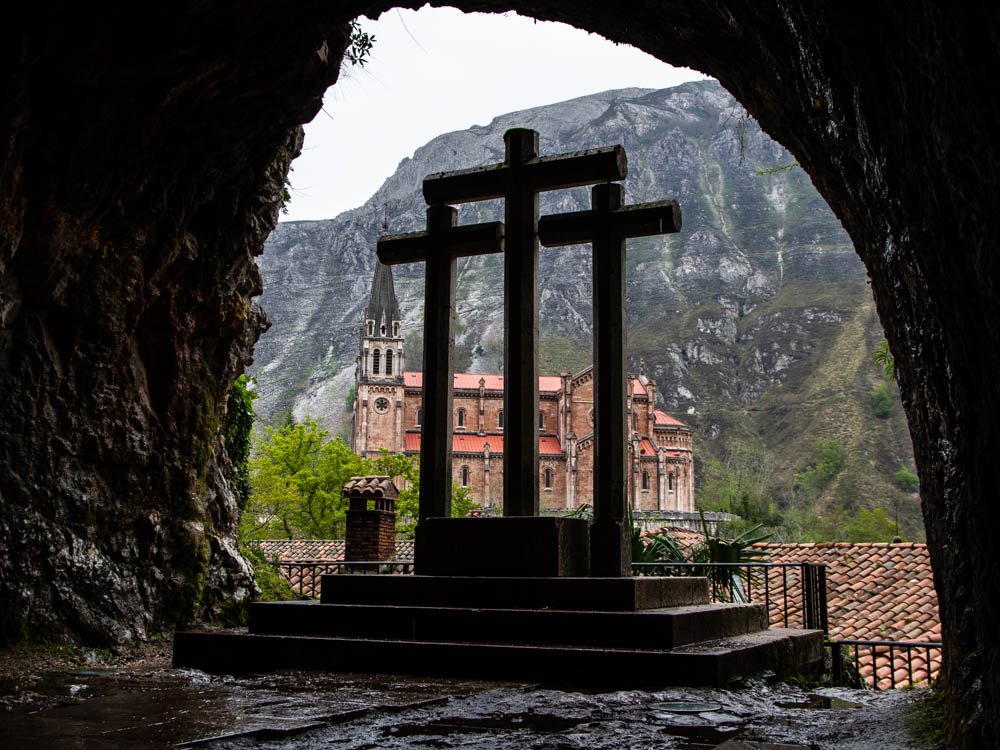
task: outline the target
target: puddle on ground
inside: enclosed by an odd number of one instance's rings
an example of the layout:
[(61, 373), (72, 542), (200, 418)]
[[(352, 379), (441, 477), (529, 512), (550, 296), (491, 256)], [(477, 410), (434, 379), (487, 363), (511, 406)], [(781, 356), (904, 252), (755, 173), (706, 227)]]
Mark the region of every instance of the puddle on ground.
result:
[(384, 736), (403, 737), (417, 735), (443, 735), (459, 733), (478, 733), (491, 730), (524, 730), (545, 734), (562, 732), (590, 721), (590, 717), (580, 718), (572, 718), (528, 711), (524, 713), (487, 717), (446, 717), (420, 724), (387, 727), (383, 731)]
[(782, 708), (797, 709), (825, 709), (838, 710), (855, 709), (864, 708), (863, 704), (850, 701), (833, 696), (829, 696), (810, 693), (803, 700), (797, 701), (777, 702), (775, 705)]
[(650, 708), (665, 711), (670, 713), (687, 714), (695, 714), (718, 711), (722, 705), (718, 703), (698, 702), (676, 701), (668, 701), (654, 704)]
[(690, 726), (676, 725), (663, 728), (660, 733), (684, 739), (686, 741), (680, 746), (685, 748), (708, 747), (713, 748), (722, 743), (740, 736), (745, 729), (741, 726), (716, 726), (696, 725)]
[(263, 745), (284, 750), (522, 750), (619, 750), (623, 747), (703, 750), (736, 738), (801, 743), (825, 750), (895, 750), (907, 747), (895, 715), (879, 706), (899, 705), (913, 696), (824, 689), (811, 692), (781, 684), (749, 681), (739, 689), (675, 688), (597, 692), (564, 691), (536, 685), (393, 676), (298, 672), (241, 677), (214, 677), (192, 670), (86, 670), (31, 674), (19, 677), (15, 692), (0, 684), (0, 747), (116, 747), (173, 748), (207, 743), (214, 750), (255, 750)]

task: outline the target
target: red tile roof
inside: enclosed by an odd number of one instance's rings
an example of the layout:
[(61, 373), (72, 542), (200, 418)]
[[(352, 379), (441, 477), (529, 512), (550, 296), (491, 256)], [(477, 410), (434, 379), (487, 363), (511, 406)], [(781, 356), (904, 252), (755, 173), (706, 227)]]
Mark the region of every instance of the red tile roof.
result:
[[(822, 544), (763, 544), (771, 562), (808, 562), (826, 564), (830, 640), (941, 641), (941, 632), (937, 600), (926, 543), (826, 543)], [(891, 671), (887, 649), (879, 649), (873, 669), (870, 650), (861, 647), (861, 674), (871, 683), (874, 671), (878, 674), (879, 688), (889, 688)], [(916, 682), (926, 679), (929, 667), (931, 678), (936, 677), (941, 663), (941, 651), (935, 649), (929, 653), (913, 651), (911, 664)], [(894, 652), (894, 670), (906, 680), (907, 662), (905, 653)], [(801, 587), (790, 601), (793, 608), (801, 609)], [(776, 570), (771, 573), (772, 587), (780, 575)], [(772, 625), (778, 624), (772, 612)]]
[(632, 378), (633, 394), (635, 396), (647, 396), (647, 390), (645, 386), (642, 381), (637, 378)]
[[(479, 390), (480, 379), (485, 381), (484, 388), (490, 391), (503, 391), (504, 385), (504, 376), (497, 374), (461, 373), (454, 373), (453, 388), (465, 390)], [(539, 392), (544, 393), (551, 393), (558, 392), (562, 387), (562, 379), (557, 376), (539, 376)], [(404, 387), (417, 388), (422, 388), (422, 372), (404, 371)]]
[(647, 438), (642, 438), (640, 442), (640, 457), (656, 456), (656, 449), (652, 442)]
[[(319, 598), (321, 575), (343, 572), (338, 564), (344, 560), (345, 540), (260, 540), (257, 544), (267, 559), (284, 564), (279, 571), (295, 591), (307, 597)], [(395, 560), (413, 561), (413, 540), (397, 540)]]
[(654, 420), (655, 426), (679, 426), (686, 427), (687, 425), (664, 412), (660, 410), (654, 410)]
[[(492, 455), (503, 454), (504, 450), (504, 436), (499, 434), (481, 435), (473, 433), (455, 433), (453, 437), (452, 452), (475, 453), (482, 453), (488, 442)], [(539, 437), (539, 455), (560, 455), (563, 453), (557, 436), (544, 435)], [(404, 450), (408, 452), (420, 452), (421, 439), (420, 432), (407, 432), (405, 435)]]

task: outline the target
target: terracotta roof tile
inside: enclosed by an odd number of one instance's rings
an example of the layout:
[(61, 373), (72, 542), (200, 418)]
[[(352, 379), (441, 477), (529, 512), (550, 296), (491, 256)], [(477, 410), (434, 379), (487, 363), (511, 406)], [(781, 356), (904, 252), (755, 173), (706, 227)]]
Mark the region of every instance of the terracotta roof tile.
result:
[[(937, 599), (926, 545), (917, 543), (830, 543), (826, 544), (762, 544), (772, 562), (808, 562), (826, 564), (830, 637), (834, 640), (863, 640), (940, 641), (940, 626)], [(789, 602), (793, 618), (801, 622), (801, 588), (796, 570)], [(885, 661), (884, 677), (880, 675), (879, 688), (891, 686), (888, 650), (880, 647), (876, 649), (876, 661)], [(871, 658), (865, 647), (860, 647), (861, 674), (870, 681), (873, 673)], [(893, 665), (897, 672), (906, 669), (906, 656), (897, 649), (893, 655)], [(940, 665), (940, 651), (934, 649), (931, 653), (931, 674), (936, 676)], [(780, 585), (778, 570), (772, 570), (770, 580), (771, 586)], [(782, 619), (777, 611), (772, 611), (772, 625), (779, 625)]]
[(660, 410), (654, 410), (654, 426), (658, 427), (661, 426), (678, 426), (687, 427), (687, 425), (666, 413)]
[[(489, 391), (503, 391), (504, 385), (504, 376), (499, 374), (461, 373), (454, 373), (453, 389), (470, 390), (479, 390), (481, 380), (485, 381), (484, 388)], [(544, 393), (554, 393), (562, 390), (562, 379), (557, 376), (539, 376), (539, 392)], [(410, 371), (405, 371), (403, 375), (405, 388), (422, 388), (422, 372)]]
[[(504, 436), (499, 434), (480, 435), (473, 433), (455, 433), (453, 437), (453, 445), (452, 449), (454, 453), (483, 453), (487, 443), (490, 447), (491, 455), (502, 455), (504, 451)], [(557, 436), (545, 435), (539, 437), (539, 455), (562, 455), (563, 452)], [(408, 432), (405, 434), (404, 449), (408, 452), (420, 452), (421, 437), (419, 432)]]

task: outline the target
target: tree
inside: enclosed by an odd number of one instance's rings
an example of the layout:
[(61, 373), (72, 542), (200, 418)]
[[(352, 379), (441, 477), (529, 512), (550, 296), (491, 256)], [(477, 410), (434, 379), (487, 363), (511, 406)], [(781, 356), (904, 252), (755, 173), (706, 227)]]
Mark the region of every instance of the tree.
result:
[(811, 499), (816, 498), (843, 467), (845, 457), (843, 449), (835, 439), (831, 438), (819, 439), (813, 443), (813, 457), (806, 469), (794, 475), (795, 486)]
[(368, 463), (352, 452), (340, 439), (328, 440), (329, 433), (311, 419), (306, 422), (266, 429), (256, 455), (250, 462), (251, 497), (241, 525), (245, 537), (268, 538), (276, 535), (288, 538), (343, 538), (346, 504), (341, 495), (341, 487), (353, 476), (368, 473)]
[[(381, 454), (370, 462), (373, 473), (382, 474), (392, 477), (400, 491), (396, 504), (396, 526), (397, 534), (407, 537), (412, 537), (417, 523), (419, 510), (419, 487), (420, 481), (418, 461), (402, 453), (392, 453), (382, 448)], [(452, 504), (451, 513), (452, 517), (463, 517), (478, 504), (472, 500), (470, 488), (452, 485)]]
[(882, 508), (875, 508), (871, 510), (861, 508), (855, 516), (846, 523), (843, 528), (843, 540), (850, 542), (890, 542), (896, 535), (898, 530), (896, 524), (888, 516)]
[(705, 510), (729, 512), (741, 516), (749, 527), (758, 524), (771, 527), (783, 526), (783, 519), (772, 499), (770, 488), (774, 473), (773, 465), (765, 453), (758, 448), (740, 445), (735, 447), (724, 463), (711, 458), (706, 465), (704, 483), (699, 495), (699, 507)]

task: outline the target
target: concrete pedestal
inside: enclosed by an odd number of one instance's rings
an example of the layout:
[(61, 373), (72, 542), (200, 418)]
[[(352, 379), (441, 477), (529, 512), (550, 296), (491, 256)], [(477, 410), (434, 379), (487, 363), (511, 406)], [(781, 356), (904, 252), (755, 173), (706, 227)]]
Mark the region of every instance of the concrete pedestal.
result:
[(499, 518), (429, 518), (417, 526), (414, 559), (416, 574), (429, 576), (530, 577), (587, 577), (590, 573), (590, 546), (589, 523), (586, 519), (545, 517), (503, 517)]

